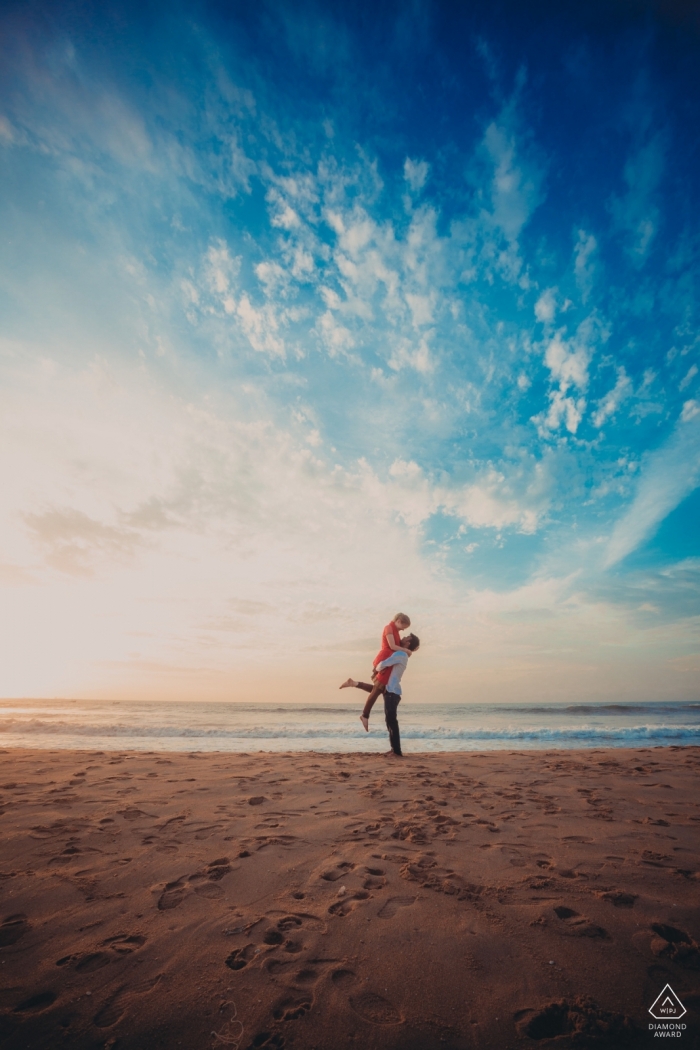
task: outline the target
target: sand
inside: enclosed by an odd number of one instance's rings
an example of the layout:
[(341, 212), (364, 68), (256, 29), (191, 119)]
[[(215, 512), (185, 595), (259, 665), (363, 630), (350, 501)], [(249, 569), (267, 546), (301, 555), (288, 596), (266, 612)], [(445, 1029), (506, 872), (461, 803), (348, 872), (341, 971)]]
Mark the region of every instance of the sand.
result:
[(639, 1047), (656, 1045), (647, 1009), (668, 982), (687, 1009), (680, 1047), (698, 1047), (700, 999), (700, 748), (419, 754), (401, 760), (368, 754), (173, 754), (12, 750), (0, 752), (0, 1046), (14, 1048), (318, 1048), (355, 1047), (406, 1050), (530, 1047)]

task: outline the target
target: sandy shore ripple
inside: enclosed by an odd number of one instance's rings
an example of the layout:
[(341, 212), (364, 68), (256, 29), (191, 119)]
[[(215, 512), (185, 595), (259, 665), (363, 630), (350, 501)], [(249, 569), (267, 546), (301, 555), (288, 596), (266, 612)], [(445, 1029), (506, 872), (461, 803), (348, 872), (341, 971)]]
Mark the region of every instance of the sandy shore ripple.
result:
[(6, 1050), (44, 1048), (317, 1048), (356, 1047), (407, 1050), (543, 1047), (639, 1047), (655, 1045), (647, 1009), (668, 982), (687, 1009), (680, 1047), (697, 1047), (700, 1003), (700, 748), (420, 754), (399, 760), (364, 754), (177, 754), (17, 750), (0, 753), (0, 1043)]

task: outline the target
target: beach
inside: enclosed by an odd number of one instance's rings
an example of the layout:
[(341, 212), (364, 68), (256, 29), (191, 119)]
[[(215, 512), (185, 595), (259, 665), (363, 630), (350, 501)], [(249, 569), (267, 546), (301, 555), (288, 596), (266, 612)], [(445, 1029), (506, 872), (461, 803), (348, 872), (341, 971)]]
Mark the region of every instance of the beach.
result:
[(642, 1047), (656, 1042), (648, 1009), (668, 983), (684, 1006), (680, 1046), (700, 1046), (700, 750), (697, 746), (606, 749), (409, 753), (403, 760), (367, 753), (244, 753), (6, 749), (0, 752), (0, 1044), (8, 1050), (23, 1048), (303, 1048), (363, 1047), (392, 1050), (545, 1047)]

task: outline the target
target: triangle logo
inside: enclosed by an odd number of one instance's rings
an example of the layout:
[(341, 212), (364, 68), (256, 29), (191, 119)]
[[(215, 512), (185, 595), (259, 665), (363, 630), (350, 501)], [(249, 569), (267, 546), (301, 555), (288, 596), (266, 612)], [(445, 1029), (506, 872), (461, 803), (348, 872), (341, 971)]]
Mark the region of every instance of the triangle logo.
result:
[(687, 1012), (685, 1008), (669, 984), (667, 984), (649, 1009), (650, 1015), (658, 1020), (679, 1019)]

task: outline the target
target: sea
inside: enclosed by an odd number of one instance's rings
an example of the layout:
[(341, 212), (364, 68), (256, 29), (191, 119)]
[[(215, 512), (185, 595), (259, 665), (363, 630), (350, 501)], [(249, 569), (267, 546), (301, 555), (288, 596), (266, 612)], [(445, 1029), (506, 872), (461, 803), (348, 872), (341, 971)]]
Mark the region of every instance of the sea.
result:
[[(381, 700), (376, 704), (367, 734), (359, 721), (360, 703), (301, 704), (295, 703), (151, 702), (80, 700), (0, 700), (0, 748), (18, 748), (211, 752), (254, 752), (259, 751), (386, 752), (388, 741)], [(402, 704), (398, 710), (403, 751), (418, 752), (675, 746), (700, 745), (700, 701), (644, 703), (598, 703)]]

